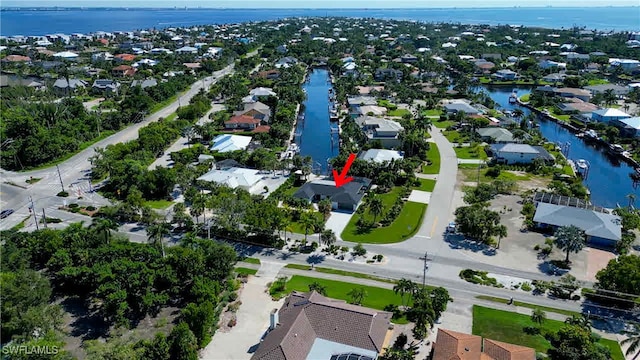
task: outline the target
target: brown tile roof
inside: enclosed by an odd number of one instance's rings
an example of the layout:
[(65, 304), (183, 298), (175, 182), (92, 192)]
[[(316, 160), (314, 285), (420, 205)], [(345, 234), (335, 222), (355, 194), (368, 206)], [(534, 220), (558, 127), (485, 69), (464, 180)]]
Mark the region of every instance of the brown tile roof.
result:
[(2, 59), (3, 61), (12, 62), (27, 62), (31, 61), (31, 58), (27, 56), (17, 55), (9, 55)]
[(136, 57), (135, 55), (129, 54), (118, 54), (114, 56), (114, 57), (124, 61), (133, 61)]
[(270, 130), (270, 126), (268, 125), (262, 125), (258, 126), (251, 132), (256, 133), (268, 133)]
[(433, 360), (451, 360), (455, 359), (466, 360), (481, 360), (482, 338), (479, 336), (466, 334), (440, 328), (439, 328), (435, 344), (434, 345), (434, 353)]
[(489, 339), (484, 339), (484, 347), (483, 351), (492, 358), (496, 360), (535, 360), (535, 350), (531, 348), (498, 341)]
[(259, 124), (260, 122), (261, 121), (250, 116), (242, 115), (237, 115), (239, 116), (234, 116), (229, 119), (229, 120), (225, 121), (226, 124)]
[(279, 325), (267, 335), (254, 354), (251, 360), (305, 360), (316, 338), (317, 338), (378, 352), (382, 350), (383, 344), (392, 314), (349, 304), (342, 301), (327, 298), (315, 292), (305, 293), (293, 292), (285, 301), (285, 303), (278, 313), (279, 319)]

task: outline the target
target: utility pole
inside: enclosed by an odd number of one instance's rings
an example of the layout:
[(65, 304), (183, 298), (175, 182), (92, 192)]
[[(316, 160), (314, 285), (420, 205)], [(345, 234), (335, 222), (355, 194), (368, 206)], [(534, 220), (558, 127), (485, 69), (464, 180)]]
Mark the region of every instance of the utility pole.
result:
[(428, 268), (428, 263), (427, 265), (428, 257), (428, 252), (425, 252), (425, 253), (424, 257), (420, 257), (419, 259), (424, 261), (423, 270), (423, 279), (422, 283), (423, 289), (426, 285), (426, 272)]
[(59, 178), (62, 189), (61, 191), (64, 192), (65, 190), (63, 182), (59, 168), (59, 167), (57, 164), (56, 167)]
[(39, 228), (36, 214), (35, 213), (35, 209), (32, 197), (30, 196), (29, 195), (30, 205), (30, 213), (31, 211), (33, 215), (36, 228), (36, 230), (39, 230)]
[(47, 228), (47, 223), (45, 211), (44, 207), (43, 206), (42, 213), (43, 211), (43, 215), (42, 217), (45, 229)]

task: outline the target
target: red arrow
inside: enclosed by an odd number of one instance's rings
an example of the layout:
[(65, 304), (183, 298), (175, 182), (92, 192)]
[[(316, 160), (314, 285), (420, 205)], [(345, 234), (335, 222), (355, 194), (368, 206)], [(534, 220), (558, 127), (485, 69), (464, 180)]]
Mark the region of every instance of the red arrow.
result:
[(350, 182), (355, 179), (352, 177), (347, 177), (347, 174), (349, 169), (356, 157), (355, 153), (351, 153), (340, 175), (334, 168), (333, 173), (333, 175), (336, 186), (336, 187), (340, 187)]

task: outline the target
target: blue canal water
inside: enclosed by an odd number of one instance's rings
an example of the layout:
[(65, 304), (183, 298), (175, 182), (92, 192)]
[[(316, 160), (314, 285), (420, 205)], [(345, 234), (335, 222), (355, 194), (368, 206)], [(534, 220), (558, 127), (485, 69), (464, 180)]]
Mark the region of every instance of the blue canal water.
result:
[[(365, 18), (374, 18), (470, 24), (484, 24), (495, 25), (514, 24), (550, 28), (570, 28), (574, 26), (585, 26), (589, 29), (632, 31), (638, 31), (640, 7), (594, 7), (574, 8), (546, 7), (528, 8), (524, 7), (478, 8), (357, 9), (239, 9), (173, 8), (176, 2), (157, 0), (148, 5), (158, 7), (172, 7), (163, 9), (109, 8), (38, 10), (25, 9), (6, 11), (0, 11), (1, 35), (7, 36), (20, 35), (43, 35), (55, 33), (86, 33), (100, 31), (128, 31), (153, 28), (160, 29), (169, 27), (235, 23), (241, 22), (274, 20), (292, 17), (318, 17), (331, 16)], [(16, 0), (10, 1), (5, 0), (2, 7), (21, 6), (21, 2)], [(92, 6), (88, 1), (86, 6)]]
[(304, 119), (298, 121), (296, 129), (296, 137), (295, 141), (300, 147), (300, 156), (311, 156), (313, 163), (313, 172), (319, 174), (328, 174), (328, 160), (337, 156), (339, 152), (339, 136), (337, 132), (332, 134), (331, 129), (337, 130), (337, 124), (331, 124), (330, 120), (329, 105), (330, 107), (329, 91), (332, 87), (328, 70), (324, 69), (313, 69), (309, 74), (303, 88), (306, 92), (307, 97), (303, 104), (304, 106)]
[[(589, 173), (584, 183), (591, 192), (591, 202), (595, 205), (612, 208), (618, 205), (624, 206), (629, 203), (626, 195), (633, 193), (640, 199), (640, 189), (635, 189), (629, 175), (635, 170), (626, 163), (613, 159), (604, 153), (604, 150), (584, 142), (566, 129), (551, 121), (543, 120), (538, 120), (539, 128), (542, 134), (547, 140), (557, 143), (569, 143), (568, 158), (572, 160), (585, 159), (590, 163)], [(482, 90), (489, 94), (494, 101), (500, 105), (503, 109), (512, 110), (520, 106), (514, 104), (510, 104), (508, 100), (513, 89), (517, 89), (518, 97), (531, 92), (531, 87), (493, 87)], [(521, 107), (526, 116), (531, 112), (527, 108)]]

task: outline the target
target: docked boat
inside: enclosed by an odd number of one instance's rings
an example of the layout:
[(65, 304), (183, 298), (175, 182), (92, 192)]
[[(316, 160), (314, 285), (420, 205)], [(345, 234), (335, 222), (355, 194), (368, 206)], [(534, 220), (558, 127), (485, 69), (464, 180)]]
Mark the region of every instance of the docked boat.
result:
[(518, 98), (517, 94), (517, 90), (514, 89), (509, 98), (509, 103), (516, 103)]
[(598, 134), (593, 130), (588, 130), (584, 132), (584, 137), (583, 135), (584, 140), (589, 141), (594, 141), (598, 140)]
[(581, 169), (582, 170), (586, 170), (588, 168), (588, 164), (586, 160), (584, 159), (579, 159), (576, 163), (577, 168)]
[(610, 154), (617, 155), (622, 155), (625, 151), (625, 150), (621, 145), (617, 144), (611, 144), (609, 147), (608, 151)]

